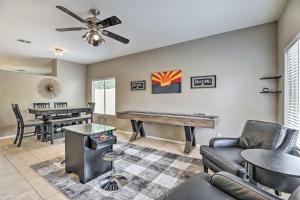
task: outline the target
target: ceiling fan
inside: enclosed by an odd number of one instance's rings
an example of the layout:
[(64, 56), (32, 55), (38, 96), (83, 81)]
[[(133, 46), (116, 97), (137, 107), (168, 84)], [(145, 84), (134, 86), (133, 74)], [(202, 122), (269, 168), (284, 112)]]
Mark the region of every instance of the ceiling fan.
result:
[(90, 44), (94, 46), (98, 46), (104, 42), (106, 41), (103, 38), (100, 33), (101, 33), (106, 36), (116, 40), (125, 44), (129, 44), (129, 40), (123, 37), (109, 31), (103, 29), (120, 24), (121, 24), (121, 20), (117, 17), (116, 16), (112, 16), (103, 20), (98, 19), (97, 17), (100, 13), (100, 11), (96, 9), (90, 9), (89, 11), (93, 16), (86, 19), (84, 19), (74, 13), (68, 9), (62, 6), (57, 6), (55, 7), (73, 17), (84, 24), (86, 26), (84, 27), (78, 27), (62, 28), (58, 28), (55, 30), (60, 32), (73, 31), (78, 31), (87, 30), (87, 32), (81, 37), (84, 39)]

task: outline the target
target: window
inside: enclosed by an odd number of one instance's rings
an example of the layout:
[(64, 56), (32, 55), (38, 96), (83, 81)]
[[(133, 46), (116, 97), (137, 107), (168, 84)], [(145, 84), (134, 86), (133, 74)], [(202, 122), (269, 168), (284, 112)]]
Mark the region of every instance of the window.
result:
[[(299, 92), (300, 94), (299, 79), (299, 75), (300, 69), (299, 71), (300, 59), (300, 41), (298, 38), (298, 40), (287, 48), (285, 52), (285, 94), (284, 98), (285, 98), (284, 121), (285, 126), (289, 128), (295, 129), (299, 130), (300, 126), (300, 106), (299, 108), (300, 103)], [(300, 146), (300, 141), (298, 138), (298, 144), (297, 142), (298, 149)]]
[(115, 78), (111, 78), (109, 79), (97, 80), (93, 80), (92, 83), (92, 87), (93, 101), (96, 103), (95, 108), (95, 113), (107, 115), (115, 115)]

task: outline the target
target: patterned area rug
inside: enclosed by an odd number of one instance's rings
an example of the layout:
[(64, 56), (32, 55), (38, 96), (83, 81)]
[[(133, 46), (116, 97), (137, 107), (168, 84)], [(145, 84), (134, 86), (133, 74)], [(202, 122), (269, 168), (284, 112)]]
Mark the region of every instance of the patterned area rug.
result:
[(159, 199), (170, 190), (187, 179), (203, 171), (203, 168), (201, 160), (156, 150), (154, 149), (142, 147), (126, 143), (122, 143), (120, 144), (114, 145), (114, 149), (119, 149), (124, 151), (125, 155), (122, 159), (115, 161), (116, 173), (123, 175), (128, 178), (128, 184), (123, 187), (119, 190), (111, 192), (104, 191), (99, 186), (99, 181), (110, 174), (110, 172), (102, 175), (86, 184), (80, 183), (78, 177), (74, 174), (65, 174), (64, 167), (61, 162), (64, 158), (60, 157), (31, 166), (36, 172), (72, 200), (124, 200), (150, 200)]

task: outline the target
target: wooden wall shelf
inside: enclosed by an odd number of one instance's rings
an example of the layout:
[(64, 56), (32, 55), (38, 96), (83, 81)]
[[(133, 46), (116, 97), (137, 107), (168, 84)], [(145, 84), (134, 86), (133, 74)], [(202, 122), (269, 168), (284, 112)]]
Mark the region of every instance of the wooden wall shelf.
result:
[[(267, 76), (259, 78), (259, 80), (277, 80), (283, 76), (279, 75), (275, 75), (273, 76)], [(262, 91), (259, 93), (264, 94), (279, 94), (283, 91), (278, 91), (274, 89), (270, 90), (272, 91)], [(267, 87), (266, 89), (268, 89)]]
[(262, 91), (259, 93), (268, 94), (278, 94), (282, 92), (283, 91)]
[(277, 76), (273, 76), (261, 77), (260, 80), (274, 79), (278, 79), (282, 77), (283, 76), (279, 75)]

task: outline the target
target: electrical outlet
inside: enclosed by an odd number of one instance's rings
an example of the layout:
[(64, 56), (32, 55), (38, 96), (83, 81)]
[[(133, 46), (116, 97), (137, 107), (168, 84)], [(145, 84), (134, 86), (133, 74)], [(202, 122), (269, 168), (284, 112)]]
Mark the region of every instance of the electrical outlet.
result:
[(222, 137), (222, 133), (220, 132), (217, 134), (219, 138)]

